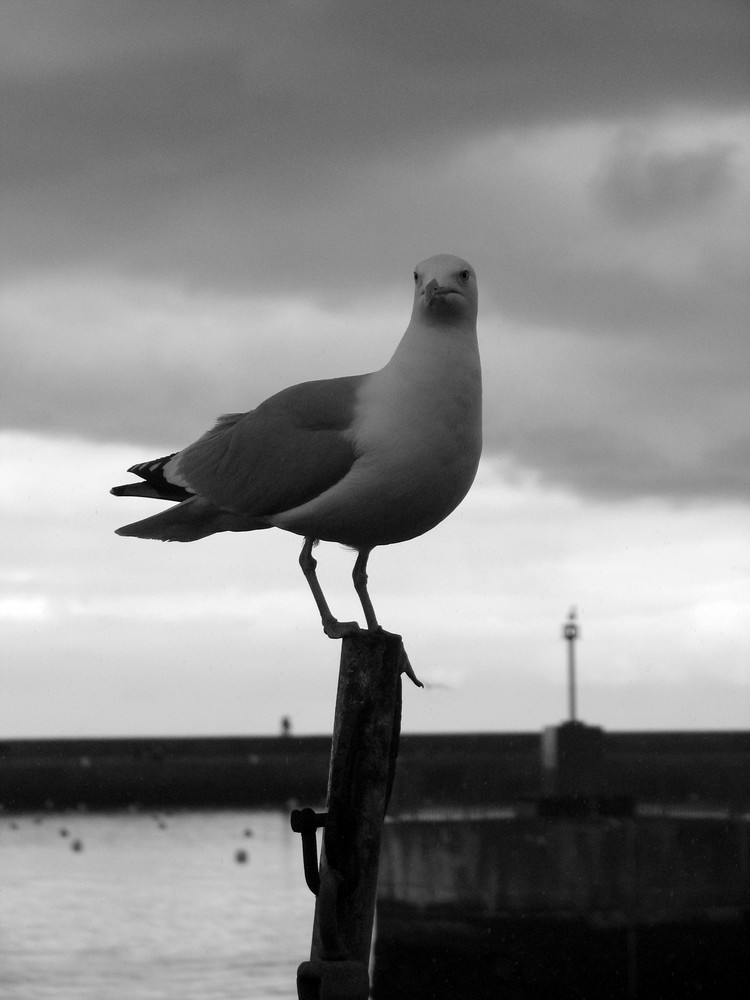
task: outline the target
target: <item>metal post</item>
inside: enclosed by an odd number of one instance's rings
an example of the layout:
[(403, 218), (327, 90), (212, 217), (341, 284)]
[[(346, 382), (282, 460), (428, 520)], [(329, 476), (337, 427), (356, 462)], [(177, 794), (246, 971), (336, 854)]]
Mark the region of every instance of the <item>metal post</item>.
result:
[(401, 706), (401, 673), (408, 665), (400, 635), (365, 631), (343, 638), (330, 765), (327, 803), (310, 960), (299, 967), (297, 977), (299, 1000), (367, 1000), (369, 993), (369, 960), (375, 907), (381, 832), (394, 775), (400, 728)]
[(568, 619), (563, 628), (563, 636), (568, 644), (568, 687), (569, 719), (572, 723), (577, 721), (577, 702), (576, 679), (575, 648), (575, 643), (581, 632), (576, 621), (576, 610), (574, 606), (569, 613)]

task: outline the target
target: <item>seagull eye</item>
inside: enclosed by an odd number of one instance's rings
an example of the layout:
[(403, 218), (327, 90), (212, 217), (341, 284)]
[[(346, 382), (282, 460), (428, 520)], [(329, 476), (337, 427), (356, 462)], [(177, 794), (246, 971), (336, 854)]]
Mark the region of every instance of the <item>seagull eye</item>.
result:
[(466, 283), (469, 279), (472, 273), (468, 269), (464, 269), (459, 272), (458, 276), (461, 282)]
[(418, 283), (419, 281), (419, 277), (417, 272), (415, 270), (414, 272), (414, 279), (415, 283)]

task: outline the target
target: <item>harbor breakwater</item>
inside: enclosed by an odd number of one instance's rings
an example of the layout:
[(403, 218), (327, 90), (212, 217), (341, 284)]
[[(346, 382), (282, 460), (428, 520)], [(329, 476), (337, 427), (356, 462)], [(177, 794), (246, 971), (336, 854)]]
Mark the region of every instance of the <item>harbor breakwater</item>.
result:
[[(189, 808), (283, 806), (290, 801), (315, 807), (325, 800), (331, 739), (327, 736), (229, 737), (180, 738), (26, 739), (0, 741), (0, 804), (7, 810), (151, 807)], [(390, 809), (391, 814), (426, 807), (489, 807), (539, 795), (544, 780), (540, 733), (463, 733), (459, 734), (404, 734), (401, 741), (397, 773)], [(750, 808), (750, 732), (604, 732), (598, 792), (607, 796), (627, 796), (649, 803), (702, 802), (730, 808)]]

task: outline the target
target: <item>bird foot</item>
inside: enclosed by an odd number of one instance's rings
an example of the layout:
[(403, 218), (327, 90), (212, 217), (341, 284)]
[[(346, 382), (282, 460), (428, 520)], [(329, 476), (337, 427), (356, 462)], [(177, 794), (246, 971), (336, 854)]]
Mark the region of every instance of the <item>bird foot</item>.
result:
[(334, 618), (328, 621), (323, 620), (323, 630), (327, 637), (334, 639), (340, 639), (346, 636), (358, 634), (362, 631), (357, 621), (345, 622), (340, 622)]
[(420, 688), (424, 688), (424, 684), (419, 680), (414, 671), (404, 646), (400, 635), (386, 631), (382, 626), (378, 625), (376, 629), (370, 630), (374, 633), (378, 633), (401, 640), (399, 652), (399, 665), (400, 673), (405, 674), (412, 682), (416, 686)]
[[(388, 632), (379, 625), (373, 629), (362, 629), (357, 622), (340, 622), (331, 616), (331, 619), (323, 619), (323, 628), (326, 635), (333, 639), (340, 639), (350, 635), (363, 634), (381, 634), (401, 640), (401, 636)], [(404, 646), (401, 641), (399, 652), (399, 671), (407, 676), (416, 687), (423, 688), (424, 684), (419, 680), (414, 671)]]
[(406, 676), (411, 680), (413, 684), (419, 688), (424, 688), (424, 684), (419, 680), (414, 671), (402, 642), (400, 649), (399, 656), (399, 662), (400, 672), (407, 675)]

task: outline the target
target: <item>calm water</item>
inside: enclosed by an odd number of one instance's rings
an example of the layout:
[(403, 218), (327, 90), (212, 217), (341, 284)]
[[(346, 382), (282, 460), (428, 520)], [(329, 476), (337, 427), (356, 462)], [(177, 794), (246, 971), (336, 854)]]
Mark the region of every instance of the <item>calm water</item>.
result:
[[(218, 812), (210, 813), (0, 816), (0, 997), (4, 1000), (233, 1000), (265, 1000), (296, 997), (296, 967), (308, 958), (314, 900), (304, 884), (299, 837), (290, 830), (287, 812)], [(236, 861), (237, 851), (247, 852), (246, 864)]]

